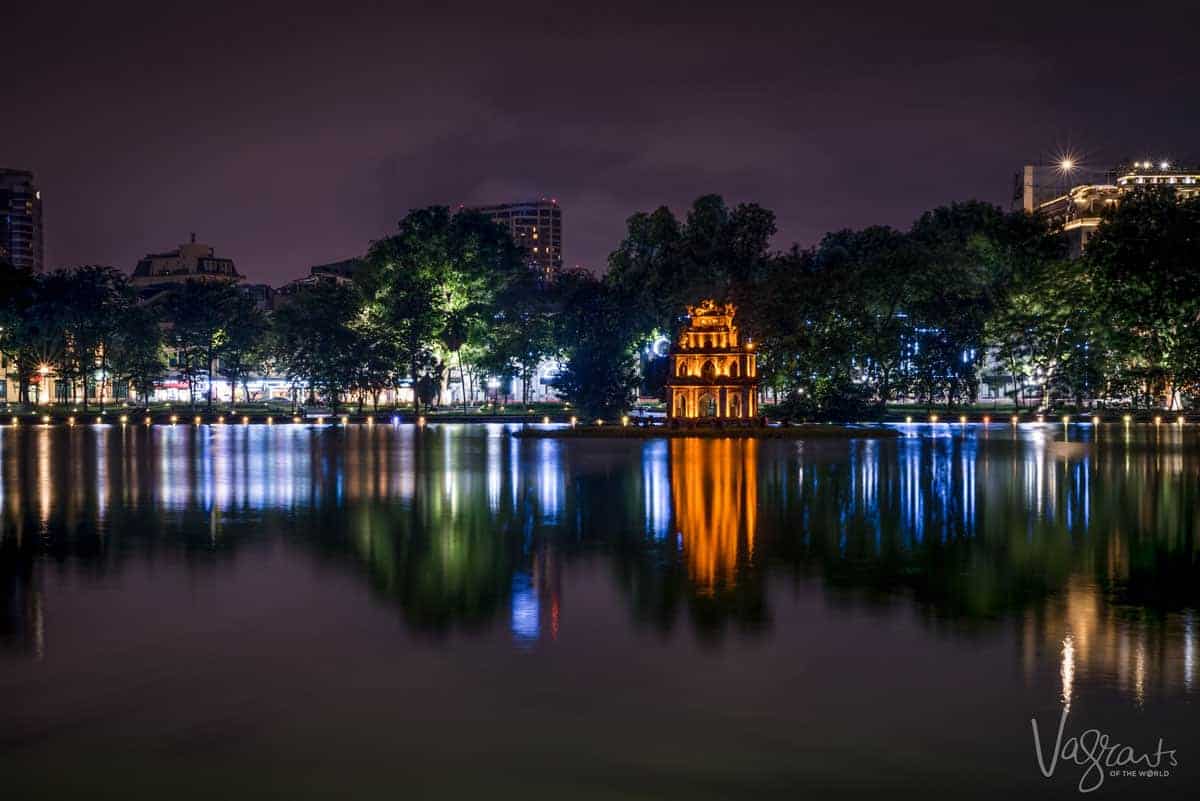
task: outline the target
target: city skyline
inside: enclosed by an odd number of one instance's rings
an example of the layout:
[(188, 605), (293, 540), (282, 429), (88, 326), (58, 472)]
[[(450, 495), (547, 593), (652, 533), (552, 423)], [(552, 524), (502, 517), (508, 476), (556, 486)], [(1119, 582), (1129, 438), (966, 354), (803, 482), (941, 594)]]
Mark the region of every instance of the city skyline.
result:
[[(1157, 160), (1134, 160), (1126, 159), (1107, 167), (1094, 164), (1083, 165), (1074, 154), (1063, 151), (1057, 156), (1058, 161), (1024, 166), (1013, 175), (1013, 187), (1008, 205), (1029, 212), (1035, 211), (1031, 199), (1040, 191), (1039, 199), (1061, 202), (1065, 197), (1064, 193), (1085, 190), (1121, 172), (1136, 171), (1143, 167), (1151, 173), (1167, 171), (1173, 174), (1193, 176), (1179, 180), (1189, 183), (1195, 183), (1195, 169), (1187, 165)], [(530, 256), (532, 266), (547, 275), (566, 266), (562, 256), (565, 251), (558, 200), (541, 199), (476, 205), (469, 207), (459, 204), (452, 212), (464, 209), (478, 211), (498, 222)], [(522, 210), (542, 208), (555, 209), (553, 241), (559, 243), (552, 258), (548, 252), (540, 257), (534, 255), (534, 242), (525, 240), (531, 235), (523, 221), (519, 226), (508, 217)], [(325, 264), (312, 263), (301, 266), (296, 273), (281, 275), (271, 274), (264, 285), (280, 288), (310, 279), (312, 271), (322, 269), (331, 265), (357, 261), (360, 257), (356, 255)], [(164, 254), (149, 252), (140, 257), (128, 272), (136, 281), (139, 271), (148, 259), (161, 258)], [(1057, 224), (1061, 224), (1054, 203), (1040, 201), (1037, 209), (1048, 214)], [(1034, 188), (1031, 182), (1034, 171), (1051, 176), (1046, 186)], [(41, 268), (41, 215), (39, 190), (38, 195), (38, 272)], [(1068, 226), (1067, 234), (1071, 240), (1070, 253), (1077, 257), (1081, 251), (1082, 243), (1072, 236)], [(258, 279), (254, 276), (237, 274), (237, 281), (255, 283)], [(57, 265), (49, 269), (74, 267), (92, 263), (87, 261), (77, 263)], [(10, 174), (34, 177), (31, 172), (5, 168)], [(1089, 224), (1089, 234), (1098, 225), (1099, 217), (1094, 215)], [(1184, 196), (1194, 194), (1189, 186), (1180, 186)], [(189, 234), (192, 244), (196, 242), (196, 233)], [(125, 264), (113, 264), (119, 269), (126, 271)], [(782, 243), (776, 241), (777, 249), (782, 250)], [(994, 200), (997, 206), (1004, 207), (1003, 203)], [(576, 263), (574, 267), (584, 267)]]
[[(701, 194), (720, 193), (732, 203), (751, 199), (776, 210), (780, 227), (774, 246), (811, 245), (826, 231), (875, 224), (905, 225), (914, 213), (951, 197), (1009, 204), (1013, 174), (1026, 162), (1051, 160), (1061, 149), (1080, 153), (1088, 163), (1107, 165), (1126, 158), (1196, 159), (1183, 152), (1200, 112), (1178, 100), (1177, 88), (1195, 79), (1195, 67), (1170, 55), (1187, 51), (1188, 11), (1165, 11), (1152, 20), (1160, 45), (1127, 59), (1127, 12), (1103, 9), (978, 11), (970, 22), (940, 7), (908, 20), (899, 11), (866, 7), (853, 28), (826, 12), (693, 7), (624, 13), (624, 8), (558, 10), (555, 18), (511, 19), (499, 9), (473, 11), (474, 28), (455, 29), (455, 17), (430, 9), (410, 13), (350, 7), (335, 14), (301, 4), (241, 12), (235, 29), (220, 7), (197, 13), (135, 6), (82, 12), (62, 26), (31, 5), (14, 12), (16, 60), (42, 66), (12, 87), (14, 108), (37, 107), (39, 119), (7, 129), (0, 142), (0, 164), (34, 171), (47, 201), (47, 268), (84, 263), (130, 264), (193, 231), (237, 258), (247, 274), (276, 285), (302, 274), (308, 265), (342, 259), (389, 232), (408, 209), (432, 204), (481, 205), (544, 196), (556, 196), (573, 219), (565, 263), (602, 270), (631, 213), (664, 204), (680, 210)], [(1102, 82), (1076, 65), (1121, 58)], [(141, 54), (126, 64), (108, 56), (117, 49)]]

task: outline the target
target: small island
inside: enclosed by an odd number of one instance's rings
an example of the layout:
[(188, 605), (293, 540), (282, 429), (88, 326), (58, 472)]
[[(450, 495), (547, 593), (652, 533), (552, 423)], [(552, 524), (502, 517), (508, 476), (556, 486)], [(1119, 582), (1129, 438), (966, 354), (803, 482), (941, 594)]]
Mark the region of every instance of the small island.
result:
[(578, 425), (569, 427), (529, 426), (514, 430), (512, 436), (519, 438), (544, 439), (588, 438), (619, 439), (698, 438), (739, 438), (799, 440), (868, 438), (883, 439), (900, 437), (900, 431), (880, 425), (864, 425), (858, 426), (810, 423), (793, 425), (745, 425), (724, 427), (710, 426), (652, 426), (630, 425)]
[(768, 425), (758, 408), (758, 372), (753, 343), (741, 341), (738, 329), (733, 322), (736, 311), (734, 304), (719, 304), (708, 298), (697, 305), (688, 307), (688, 323), (670, 350), (666, 416), (658, 426), (644, 417), (637, 420), (622, 415), (617, 425), (604, 425), (601, 419), (590, 425), (577, 425), (573, 417), (570, 427), (524, 426), (512, 435), (524, 438), (609, 438), (613, 439), (698, 438), (808, 439), (829, 438), (890, 438), (899, 436), (898, 431), (879, 425), (856, 426), (812, 423)]

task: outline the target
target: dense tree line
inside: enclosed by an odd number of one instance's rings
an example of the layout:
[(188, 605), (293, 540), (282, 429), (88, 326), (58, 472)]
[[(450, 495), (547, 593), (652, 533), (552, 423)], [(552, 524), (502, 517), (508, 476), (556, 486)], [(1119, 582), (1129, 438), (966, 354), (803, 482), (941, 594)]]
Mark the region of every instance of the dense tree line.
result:
[(37, 276), (0, 264), (0, 350), (11, 360), (19, 379), (19, 403), (29, 403), (42, 373), (48, 370), (70, 390), (66, 402), (87, 404), (118, 384), (132, 386), (146, 401), (156, 382), (172, 371), (187, 382), (192, 403), (213, 407), (215, 378), (224, 378), (249, 401), (248, 378), (257, 374), (287, 375), (297, 396), (337, 406), (348, 400), (377, 402), (384, 390), (413, 387), (417, 411), (437, 399), (447, 381), (461, 385), (463, 398), (475, 396), (488, 378), (515, 380), (528, 401), (537, 364), (560, 350), (562, 298), (539, 281), (506, 231), (479, 214), (437, 207), (413, 211), (401, 222), (397, 234), (372, 244), (353, 283), (317, 281), (280, 296), (273, 314), (264, 313), (238, 286), (220, 281), (187, 281), (140, 302), (127, 276), (114, 268), (88, 266)]
[[(955, 203), (922, 214), (907, 231), (881, 226), (829, 233), (815, 247), (772, 254), (768, 249), (775, 222), (770, 212), (749, 204), (730, 209), (717, 197), (700, 198), (682, 222), (665, 208), (629, 219), (626, 238), (612, 255), (604, 283), (617, 308), (626, 308), (633, 341), (679, 331), (685, 305), (709, 296), (739, 304), (738, 323), (756, 341), (765, 392), (780, 403), (777, 413), (806, 418), (871, 416), (897, 400), (953, 406), (975, 402), (981, 381), (1000, 387), (1015, 404), (1087, 406), (1128, 403), (1138, 408), (1189, 405), (1200, 390), (1200, 284), (1195, 279), (1200, 243), (1200, 197), (1184, 200), (1157, 189), (1132, 193), (1108, 213), (1081, 259), (1067, 259), (1065, 238), (1044, 219), (978, 202)], [(649, 369), (645, 377), (663, 379), (664, 371)]]
[(632, 216), (603, 276), (576, 269), (548, 279), (535, 273), (506, 232), (478, 213), (435, 207), (413, 211), (400, 222), (397, 233), (372, 244), (353, 282), (312, 282), (281, 297), (274, 313), (267, 315), (234, 285), (193, 281), (139, 304), (126, 276), (113, 268), (89, 266), (37, 276), (0, 266), (0, 347), (19, 377), (20, 402), (26, 402), (46, 366), (71, 387), (70, 402), (84, 404), (121, 381), (145, 399), (171, 365), (191, 388), (192, 402), (211, 405), (214, 377), (225, 378), (249, 400), (248, 377), (269, 372), (288, 376), (298, 395), (331, 404), (377, 402), (383, 391), (412, 386), (417, 409), (438, 402), (445, 386), (457, 386), (464, 400), (513, 383), (528, 402), (536, 369), (547, 357), (561, 360), (558, 392), (588, 414), (611, 416), (630, 408), (639, 393), (662, 394), (665, 360), (648, 357), (647, 343), (679, 334), (687, 305), (709, 297), (738, 304), (738, 324), (757, 345), (764, 391), (780, 413), (795, 418), (866, 417), (901, 399), (954, 406), (974, 402), (981, 381), (1006, 387), (1016, 405), (1129, 403), (1141, 407), (1189, 405), (1200, 392), (1200, 282), (1195, 281), (1200, 225), (1200, 199), (1180, 200), (1165, 190), (1130, 193), (1106, 218), (1081, 259), (1067, 259), (1064, 238), (1043, 219), (978, 202), (952, 204), (922, 214), (907, 231), (881, 226), (829, 233), (814, 248), (771, 251), (775, 215), (754, 203), (729, 207), (718, 195), (699, 198), (681, 219), (666, 207)]

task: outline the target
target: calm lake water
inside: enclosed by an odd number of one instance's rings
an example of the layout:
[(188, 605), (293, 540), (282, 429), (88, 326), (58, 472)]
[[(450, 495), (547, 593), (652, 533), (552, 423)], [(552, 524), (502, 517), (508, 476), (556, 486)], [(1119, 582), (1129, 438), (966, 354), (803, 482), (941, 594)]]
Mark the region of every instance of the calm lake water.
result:
[(1064, 740), (1093, 727), (1140, 753), (1175, 749), (1167, 778), (1107, 777), (1092, 797), (1188, 797), (1200, 788), (1197, 652), (1200, 597), (1200, 433), (1195, 428), (913, 425), (904, 439), (808, 442), (516, 440), (501, 426), (60, 427), (0, 429), (0, 790), (5, 798), (765, 798), (1074, 796), (1087, 768), (1060, 760), (1051, 779), (1039, 772), (1030, 726), (1037, 718), (1049, 759), (1061, 715), (1068, 710)]

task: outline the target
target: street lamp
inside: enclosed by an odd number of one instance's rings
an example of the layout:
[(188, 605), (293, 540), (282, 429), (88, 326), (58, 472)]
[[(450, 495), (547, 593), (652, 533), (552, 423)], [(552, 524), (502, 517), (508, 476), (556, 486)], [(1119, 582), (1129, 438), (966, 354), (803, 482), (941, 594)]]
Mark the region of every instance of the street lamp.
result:
[(1063, 152), (1058, 155), (1052, 165), (1056, 171), (1062, 184), (1062, 194), (1069, 194), (1070, 188), (1070, 184), (1074, 177), (1074, 172), (1080, 167), (1080, 161), (1075, 155), (1069, 152)]
[(40, 395), (41, 387), (50, 371), (50, 367), (46, 363), (41, 363), (38, 368), (39, 380), (37, 385), (35, 388), (35, 406), (40, 405)]

